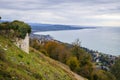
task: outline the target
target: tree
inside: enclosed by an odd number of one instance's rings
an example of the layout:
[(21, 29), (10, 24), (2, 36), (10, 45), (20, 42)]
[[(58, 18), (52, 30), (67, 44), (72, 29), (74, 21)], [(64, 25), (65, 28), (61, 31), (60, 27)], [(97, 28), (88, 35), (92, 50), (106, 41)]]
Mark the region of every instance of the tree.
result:
[(57, 56), (58, 50), (56, 50), (56, 49), (58, 45), (57, 43), (53, 41), (50, 41), (48, 42), (44, 45), (45, 49), (51, 58), (58, 60), (58, 54)]
[(73, 56), (69, 58), (66, 63), (70, 68), (71, 70), (76, 72), (76, 71), (79, 67), (80, 63), (79, 62), (75, 56)]
[(0, 23), (2, 18), (0, 15)]
[(71, 54), (69, 50), (66, 49), (64, 45), (54, 41), (50, 41), (48, 42), (44, 45), (45, 49), (51, 58), (55, 59), (61, 62), (66, 63), (66, 61), (70, 55)]
[(81, 56), (83, 52), (82, 51), (84, 50), (81, 50), (80, 45), (81, 42), (80, 42), (78, 38), (74, 43), (73, 41), (73, 46), (72, 50), (73, 54), (74, 55), (78, 58), (76, 59), (80, 59), (80, 55)]
[(117, 80), (120, 80), (120, 56), (115, 62), (115, 63), (111, 68), (111, 73), (114, 74)]
[(108, 72), (101, 70), (95, 70), (92, 74), (91, 79), (89, 80), (116, 80), (115, 76), (113, 75), (109, 72)]
[(86, 64), (91, 63), (92, 58), (91, 58), (90, 54), (89, 54), (84, 50), (80, 47), (80, 42), (78, 38), (73, 44), (72, 52), (74, 56), (76, 56), (79, 61), (81, 64), (81, 66), (88, 65)]
[(77, 69), (76, 72), (77, 73), (89, 79), (90, 79), (92, 71), (93, 71), (92, 59), (90, 55), (91, 54), (89, 54), (84, 50), (80, 47), (80, 42), (78, 38), (73, 44), (72, 52), (75, 57), (76, 55), (78, 62), (79, 60), (80, 65), (78, 66), (81, 67)]

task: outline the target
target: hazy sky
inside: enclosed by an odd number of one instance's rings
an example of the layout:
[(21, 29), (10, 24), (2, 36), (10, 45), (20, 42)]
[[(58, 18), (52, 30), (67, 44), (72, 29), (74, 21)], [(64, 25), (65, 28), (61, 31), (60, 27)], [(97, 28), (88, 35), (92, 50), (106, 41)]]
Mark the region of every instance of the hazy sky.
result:
[(120, 0), (0, 0), (0, 17), (1, 15), (3, 19), (10, 20), (22, 20), (28, 22), (46, 23), (55, 24), (60, 24), (81, 25), (98, 26), (120, 26)]

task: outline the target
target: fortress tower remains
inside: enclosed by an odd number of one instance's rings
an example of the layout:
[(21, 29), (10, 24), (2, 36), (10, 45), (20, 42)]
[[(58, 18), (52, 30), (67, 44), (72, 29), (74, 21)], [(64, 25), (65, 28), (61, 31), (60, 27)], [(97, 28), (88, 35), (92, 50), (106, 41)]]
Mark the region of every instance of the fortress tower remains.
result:
[(24, 39), (17, 38), (15, 44), (15, 45), (24, 51), (29, 54), (29, 34), (27, 33)]

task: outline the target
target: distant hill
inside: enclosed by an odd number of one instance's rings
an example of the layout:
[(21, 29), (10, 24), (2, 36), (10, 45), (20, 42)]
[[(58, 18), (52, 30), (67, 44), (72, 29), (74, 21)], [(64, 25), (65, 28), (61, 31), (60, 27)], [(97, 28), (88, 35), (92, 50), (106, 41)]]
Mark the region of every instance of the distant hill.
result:
[[(49, 24), (35, 23), (28, 23), (31, 27), (33, 32), (34, 31), (53, 31), (66, 30), (72, 30), (85, 29), (92, 29), (97, 27), (85, 26), (81, 26), (69, 25), (55, 24)], [(12, 22), (9, 20), (0, 20), (0, 22)]]
[(90, 27), (80, 26), (66, 25), (52, 24), (47, 24), (33, 23), (28, 23), (32, 28), (33, 31), (52, 31), (65, 30), (73, 30), (84, 29), (88, 28), (86, 29), (96, 28), (94, 27)]

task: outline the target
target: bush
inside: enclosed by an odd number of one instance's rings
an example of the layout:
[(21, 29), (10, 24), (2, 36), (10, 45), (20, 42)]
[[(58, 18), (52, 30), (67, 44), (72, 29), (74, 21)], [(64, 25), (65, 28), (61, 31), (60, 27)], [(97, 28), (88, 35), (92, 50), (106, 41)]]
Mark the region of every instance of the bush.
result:
[(44, 55), (49, 56), (49, 55), (45, 49), (41, 49), (40, 52), (42, 52)]
[(38, 73), (33, 73), (33, 75), (36, 79), (41, 80), (42, 80), (42, 76)]
[(82, 67), (79, 68), (79, 70), (78, 68), (76, 72), (80, 75), (87, 78), (88, 79), (92, 78), (91, 77), (91, 75), (93, 71), (93, 69), (91, 65), (86, 65)]
[(48, 42), (44, 45), (45, 49), (50, 57), (63, 63), (66, 63), (67, 59), (71, 56), (71, 53), (64, 45), (54, 41), (50, 41)]
[(67, 61), (66, 63), (70, 68), (72, 71), (76, 71), (79, 67), (79, 62), (76, 57), (70, 57)]
[(5, 61), (6, 61), (6, 54), (4, 50), (0, 48), (0, 60)]
[(30, 63), (31, 62), (27, 62), (28, 66)]
[(23, 55), (21, 54), (17, 55), (21, 58), (23, 58)]
[[(0, 31), (1, 29), (0, 33), (2, 34), (4, 34), (8, 37), (11, 36), (9, 37), (13, 36), (11, 37), (16, 37), (24, 39), (26, 35), (26, 34), (31, 32), (31, 27), (27, 24), (21, 21), (18, 21), (16, 20), (12, 22), (4, 22), (0, 24)], [(1, 32), (2, 32), (3, 33), (1, 33)]]
[(4, 70), (0, 70), (0, 80), (11, 80), (11, 75), (9, 74), (10, 73)]
[(109, 72), (108, 72), (101, 70), (95, 70), (92, 74), (91, 79), (89, 80), (115, 80), (117, 79), (113, 76), (115, 75), (113, 75)]

